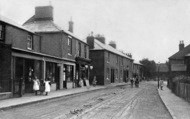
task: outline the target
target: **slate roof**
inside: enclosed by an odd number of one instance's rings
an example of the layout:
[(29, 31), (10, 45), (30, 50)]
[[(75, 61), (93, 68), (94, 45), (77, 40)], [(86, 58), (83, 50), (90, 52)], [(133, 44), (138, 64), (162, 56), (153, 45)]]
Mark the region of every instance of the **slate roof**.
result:
[(187, 46), (183, 49), (179, 51), (170, 57), (168, 58), (171, 59), (184, 59), (184, 57), (190, 53), (190, 45)]
[(66, 30), (63, 28), (54, 23), (54, 21), (50, 20), (35, 20), (35, 16), (33, 16), (23, 24), (24, 27), (33, 31), (34, 32), (48, 32), (46, 33), (51, 32), (51, 33), (56, 32), (63, 32), (85, 43), (87, 42), (84, 41), (80, 39), (82, 38), (80, 38), (74, 34), (67, 30)]
[(0, 21), (1, 21), (10, 25), (18, 28), (26, 31), (31, 33), (35, 33), (30, 30), (26, 28), (12, 20), (1, 15), (0, 16)]
[(128, 59), (133, 60), (133, 59), (124, 54), (120, 51), (119, 51), (116, 49), (108, 45), (102, 43), (96, 39), (94, 39), (94, 49), (91, 50), (106, 50), (116, 54), (124, 57)]

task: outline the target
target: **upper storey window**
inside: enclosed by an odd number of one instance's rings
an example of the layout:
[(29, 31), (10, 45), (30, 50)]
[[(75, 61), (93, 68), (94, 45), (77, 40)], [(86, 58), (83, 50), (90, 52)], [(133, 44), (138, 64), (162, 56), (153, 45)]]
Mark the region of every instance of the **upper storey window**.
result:
[(70, 54), (71, 56), (72, 52), (72, 40), (69, 36), (68, 39), (68, 54)]
[(0, 41), (4, 41), (5, 35), (4, 37), (5, 31), (4, 25), (0, 23)]
[(78, 49), (79, 55), (81, 58), (81, 43), (79, 41), (78, 45)]
[(27, 48), (28, 50), (32, 50), (33, 48), (33, 39), (32, 35), (28, 35), (27, 38)]

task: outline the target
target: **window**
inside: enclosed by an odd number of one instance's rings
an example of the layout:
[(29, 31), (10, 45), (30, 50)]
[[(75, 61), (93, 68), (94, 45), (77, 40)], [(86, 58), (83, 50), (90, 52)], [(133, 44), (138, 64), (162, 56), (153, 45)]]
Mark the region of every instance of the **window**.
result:
[(79, 41), (78, 46), (79, 57), (80, 55), (81, 57), (81, 43)]
[(109, 68), (107, 68), (107, 79), (109, 79)]
[(118, 64), (118, 56), (116, 56), (116, 64)]
[(0, 41), (4, 41), (4, 36), (5, 30), (3, 25), (1, 23), (0, 26)]
[(72, 39), (70, 38), (68, 38), (68, 54), (72, 54)]
[(33, 48), (33, 39), (31, 35), (28, 35), (27, 40), (27, 49), (32, 50)]
[(110, 53), (108, 51), (108, 60), (106, 61), (110, 62)]
[(84, 48), (85, 58), (87, 58), (87, 48), (86, 44)]

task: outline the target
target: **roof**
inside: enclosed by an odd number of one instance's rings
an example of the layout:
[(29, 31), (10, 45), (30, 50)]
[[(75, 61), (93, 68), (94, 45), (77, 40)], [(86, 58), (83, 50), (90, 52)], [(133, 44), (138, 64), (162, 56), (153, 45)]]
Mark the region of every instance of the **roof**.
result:
[(139, 65), (144, 65), (139, 62), (139, 61), (135, 61), (132, 63)]
[(131, 60), (134, 60), (128, 56), (124, 54), (120, 51), (119, 51), (116, 49), (108, 45), (102, 43), (96, 39), (94, 39), (94, 49), (91, 50), (106, 50), (119, 55)]
[(186, 55), (190, 53), (190, 45), (187, 46), (183, 49), (179, 51), (170, 57), (168, 58), (171, 59), (183, 59)]
[(35, 33), (30, 30), (26, 28), (12, 20), (1, 15), (0, 16), (0, 21), (1, 21), (13, 26), (26, 31), (31, 33)]
[(71, 36), (72, 37), (73, 37), (85, 43), (87, 42), (84, 41), (80, 39), (82, 38), (80, 38), (74, 34), (67, 30), (66, 30), (63, 28), (54, 23), (54, 21), (52, 20), (35, 20), (35, 16), (32, 16), (31, 18), (26, 21), (23, 25), (24, 27), (33, 31), (34, 32), (48, 32), (46, 33), (53, 32), (51, 33), (56, 32), (63, 32)]

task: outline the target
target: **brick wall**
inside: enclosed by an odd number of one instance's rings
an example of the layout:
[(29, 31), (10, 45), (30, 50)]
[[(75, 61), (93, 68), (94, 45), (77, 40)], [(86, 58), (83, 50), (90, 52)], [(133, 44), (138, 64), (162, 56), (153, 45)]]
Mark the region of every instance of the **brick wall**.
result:
[(5, 43), (7, 44), (11, 44), (12, 46), (13, 47), (21, 49), (28, 50), (27, 47), (27, 38), (29, 34), (33, 36), (33, 50), (30, 51), (34, 52), (32, 51), (39, 52), (40, 52), (40, 37), (38, 36), (23, 30), (9, 25), (6, 25), (6, 38)]

